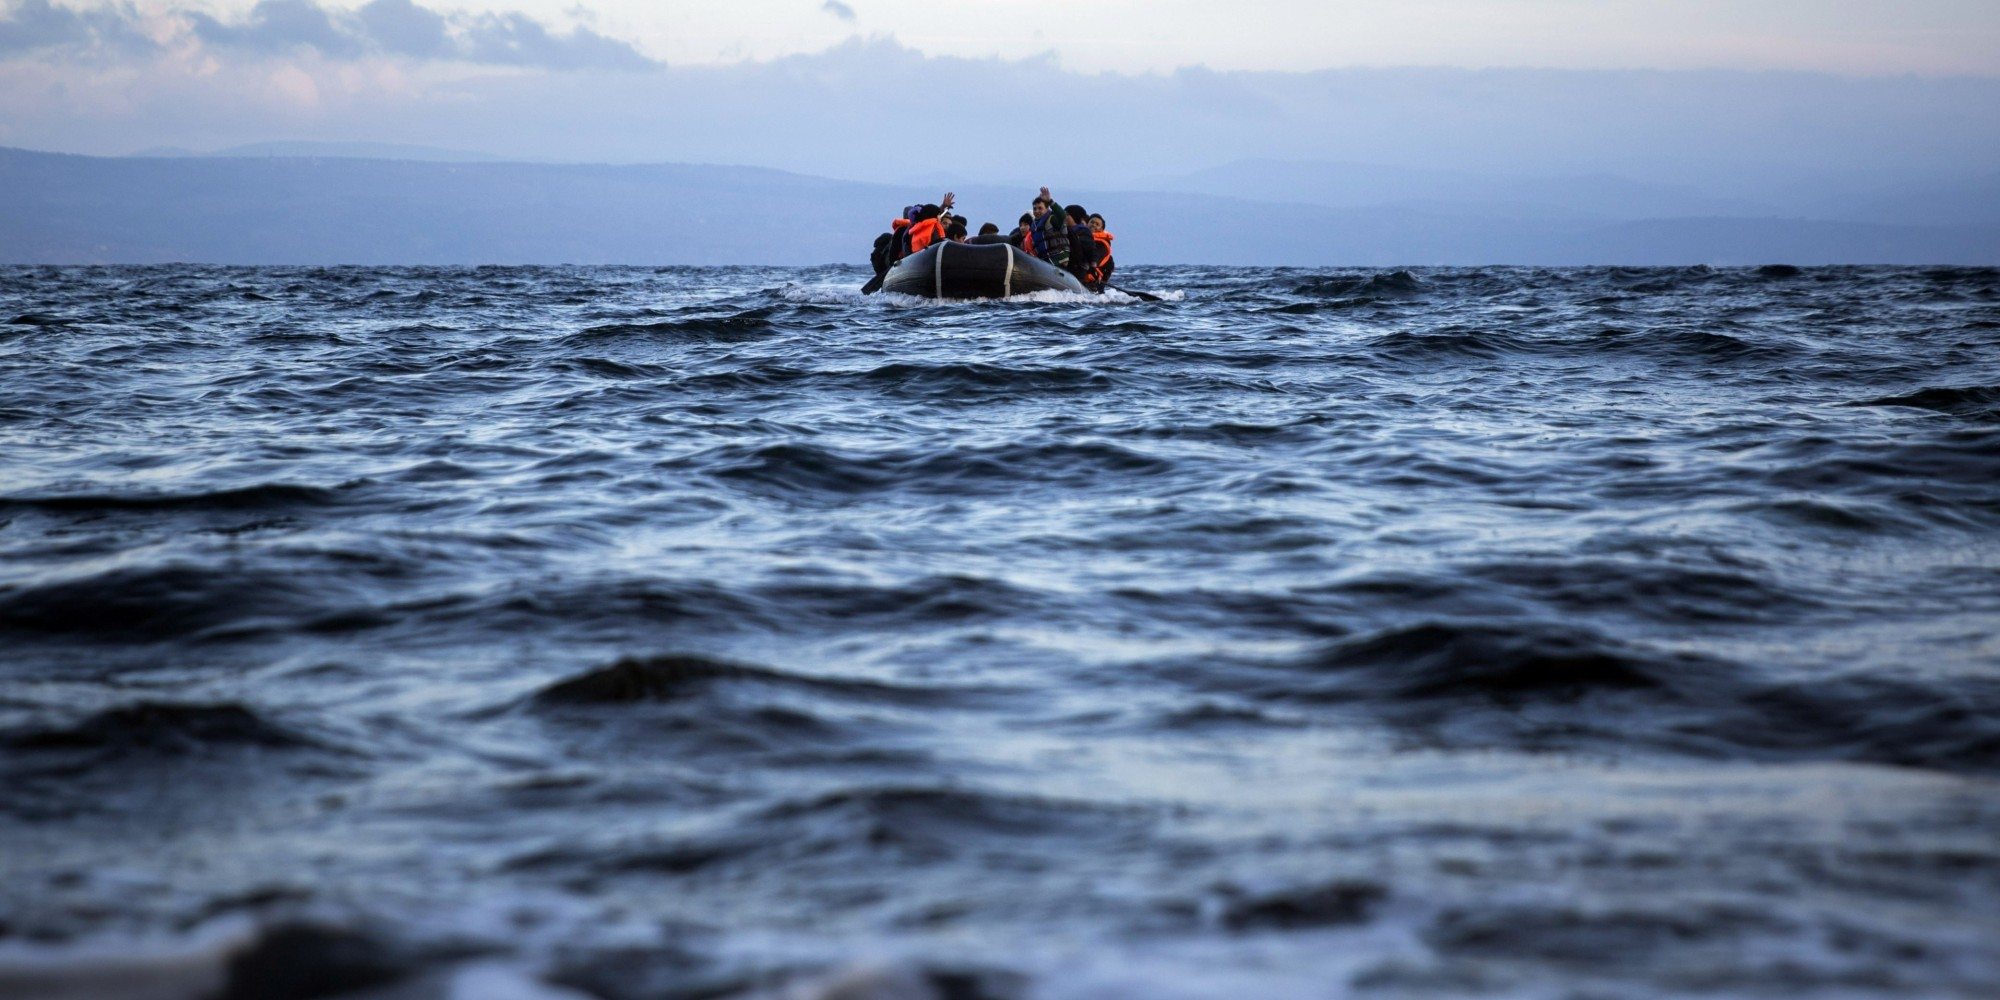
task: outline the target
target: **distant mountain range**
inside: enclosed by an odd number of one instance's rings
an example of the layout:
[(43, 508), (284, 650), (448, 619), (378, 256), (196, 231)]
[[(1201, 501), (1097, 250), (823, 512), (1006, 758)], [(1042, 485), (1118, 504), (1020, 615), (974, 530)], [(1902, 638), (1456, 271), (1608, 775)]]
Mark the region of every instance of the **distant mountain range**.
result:
[(1473, 172), (1371, 164), (1248, 159), (1201, 171), (1143, 178), (1138, 186), (1148, 190), (1208, 193), (1262, 201), (1297, 202), (1339, 208), (1405, 206), (1437, 212), (1509, 217), (1611, 220), (1698, 216), (1766, 216), (1780, 213), (1776, 207), (1746, 200), (1709, 197), (1693, 187), (1643, 182), (1607, 175), (1533, 178), (1481, 175)]
[[(783, 264), (859, 263), (896, 208), (941, 191), (830, 179), (761, 168), (678, 164), (631, 166), (500, 162), (471, 153), (369, 144), (259, 144), (208, 155), (93, 157), (0, 148), (0, 263), (143, 263), (177, 261), (255, 264), (459, 264), (504, 263)], [(1293, 265), (2000, 263), (2000, 178), (1824, 205), (1822, 218), (1788, 217), (1755, 202), (1711, 198), (1694, 189), (1598, 176), (1542, 179), (1502, 178), (1443, 170), (1250, 160), (1199, 173), (1149, 179), (1129, 190), (1055, 192), (1107, 215), (1117, 235), (1121, 262)], [(958, 189), (960, 207), (974, 220), (1010, 227), (1032, 193), (1028, 188), (970, 185)]]
[(204, 152), (177, 147), (158, 147), (131, 154), (140, 158), (217, 158), (274, 157), (372, 159), (438, 162), (497, 162), (502, 159), (491, 154), (400, 143), (359, 142), (272, 141), (240, 145)]

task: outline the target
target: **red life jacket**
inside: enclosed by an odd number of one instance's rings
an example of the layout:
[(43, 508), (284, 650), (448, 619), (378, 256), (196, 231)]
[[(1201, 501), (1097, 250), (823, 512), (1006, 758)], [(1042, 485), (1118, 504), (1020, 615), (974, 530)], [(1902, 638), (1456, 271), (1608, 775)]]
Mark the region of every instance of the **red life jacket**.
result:
[(1086, 282), (1092, 284), (1102, 283), (1106, 277), (1106, 270), (1112, 259), (1111, 243), (1115, 237), (1107, 231), (1094, 231), (1092, 235), (1099, 245), (1099, 257), (1085, 277)]
[(910, 229), (910, 252), (913, 254), (923, 250), (931, 243), (941, 238), (943, 234), (943, 226), (939, 219), (934, 218), (915, 223)]

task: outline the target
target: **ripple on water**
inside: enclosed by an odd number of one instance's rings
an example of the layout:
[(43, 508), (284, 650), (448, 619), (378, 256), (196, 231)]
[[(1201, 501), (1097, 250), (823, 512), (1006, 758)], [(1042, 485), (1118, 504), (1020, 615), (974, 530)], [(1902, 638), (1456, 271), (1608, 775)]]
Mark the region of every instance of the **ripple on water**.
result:
[(415, 995), (1098, 997), (1421, 995), (1975, 996), (1995, 980), (2000, 818), (2000, 463), (2000, 271), (1990, 268), (1145, 268), (1120, 275), (1165, 301), (1068, 296), (968, 305), (860, 295), (858, 268), (171, 268), (0, 268), (0, 938), (0, 994), (25, 981), (92, 996), (141, 980), (169, 995), (279, 996), (335, 988)]

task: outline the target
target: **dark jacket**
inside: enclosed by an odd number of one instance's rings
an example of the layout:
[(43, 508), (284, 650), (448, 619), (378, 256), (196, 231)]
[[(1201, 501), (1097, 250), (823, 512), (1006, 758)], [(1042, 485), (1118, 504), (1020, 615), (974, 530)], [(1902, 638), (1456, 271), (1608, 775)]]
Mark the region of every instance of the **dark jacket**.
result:
[(1100, 247), (1090, 227), (1085, 224), (1068, 225), (1065, 236), (1068, 247), (1067, 261), (1062, 265), (1081, 281), (1086, 281), (1100, 254)]

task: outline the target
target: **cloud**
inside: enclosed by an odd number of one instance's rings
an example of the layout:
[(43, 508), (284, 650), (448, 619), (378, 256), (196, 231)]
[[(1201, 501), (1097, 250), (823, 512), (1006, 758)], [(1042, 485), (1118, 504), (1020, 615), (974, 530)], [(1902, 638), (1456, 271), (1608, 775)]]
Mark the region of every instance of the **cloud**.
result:
[[(628, 44), (579, 26), (562, 35), (553, 34), (539, 22), (520, 13), (482, 14), (465, 23), (457, 37), (460, 57), (474, 62), (568, 70), (593, 69), (639, 70), (659, 65), (643, 55)], [(377, 4), (390, 3), (409, 4), (410, 0), (376, 0)]]
[(851, 23), (856, 20), (856, 14), (853, 8), (840, 0), (824, 0), (821, 10), (843, 21)]
[[(660, 65), (629, 44), (579, 25), (563, 32), (522, 13), (442, 13), (409, 0), (374, 0), (352, 11), (322, 5), (318, 0), (261, 0), (240, 18), (226, 19), (198, 10), (170, 7), (160, 15), (170, 32), (188, 35), (209, 50), (281, 57), (306, 51), (334, 61), (387, 57), (561, 70), (647, 70)], [(0, 19), (0, 57), (47, 51), (83, 52), (160, 50), (147, 18), (128, 2), (115, 2), (84, 10), (57, 6), (46, 0), (18, 0)]]
[(0, 14), (0, 57), (54, 49), (99, 53), (154, 51), (159, 46), (146, 31), (142, 16), (130, 3), (112, 3), (97, 9), (81, 10), (55, 5), (47, 0), (18, 0)]
[(359, 26), (384, 52), (421, 59), (450, 58), (453, 45), (449, 23), (443, 15), (406, 0), (374, 0), (355, 11), (354, 18)]
[(185, 14), (198, 38), (212, 46), (245, 49), (262, 53), (283, 53), (298, 49), (312, 49), (335, 59), (355, 58), (369, 49), (366, 37), (336, 26), (333, 15), (310, 0), (260, 0), (242, 21), (223, 22), (199, 11)]

